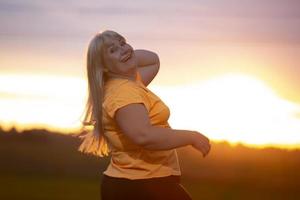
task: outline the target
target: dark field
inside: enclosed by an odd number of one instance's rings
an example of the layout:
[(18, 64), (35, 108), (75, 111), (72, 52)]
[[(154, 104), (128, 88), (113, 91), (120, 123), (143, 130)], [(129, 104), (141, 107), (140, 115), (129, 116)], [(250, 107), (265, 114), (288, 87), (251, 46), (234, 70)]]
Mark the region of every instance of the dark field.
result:
[[(103, 158), (80, 154), (76, 149), (81, 141), (73, 137), (49, 132), (42, 130), (34, 130), (21, 133), (12, 130), (8, 133), (0, 132), (0, 200), (67, 200), (100, 199), (100, 182), (102, 174), (109, 162), (110, 157)], [(241, 145), (233, 147), (225, 143), (213, 143), (211, 152), (204, 160), (201, 154), (189, 146), (177, 149), (182, 171), (182, 184), (189, 192), (194, 200), (209, 199), (226, 199), (230, 200), (239, 199), (300, 199), (300, 175), (299, 171), (300, 163), (300, 150), (290, 151), (270, 148), (266, 149), (257, 149), (245, 147)]]

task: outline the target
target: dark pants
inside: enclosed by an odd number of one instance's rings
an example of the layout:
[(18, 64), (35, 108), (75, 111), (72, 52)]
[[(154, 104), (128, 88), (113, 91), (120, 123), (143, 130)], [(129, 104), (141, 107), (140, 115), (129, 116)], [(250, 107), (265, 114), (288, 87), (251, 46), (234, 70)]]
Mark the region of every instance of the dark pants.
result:
[(117, 178), (108, 176), (103, 174), (101, 185), (101, 200), (137, 200), (141, 199), (142, 200), (193, 200), (189, 194), (186, 190), (180, 183), (180, 176), (171, 176), (154, 178), (133, 180), (128, 179), (124, 178)]

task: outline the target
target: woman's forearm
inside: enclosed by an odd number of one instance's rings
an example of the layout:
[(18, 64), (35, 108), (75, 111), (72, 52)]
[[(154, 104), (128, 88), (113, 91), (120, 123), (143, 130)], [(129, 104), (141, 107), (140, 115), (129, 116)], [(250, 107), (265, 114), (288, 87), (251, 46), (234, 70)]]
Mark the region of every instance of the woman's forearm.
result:
[(160, 63), (158, 55), (156, 53), (146, 50), (138, 49), (140, 50), (135, 50), (135, 54), (137, 58), (138, 71), (142, 77), (143, 82), (145, 86), (149, 85), (150, 83), (158, 73), (160, 67)]
[(195, 137), (196, 132), (195, 131), (183, 130), (179, 130), (161, 127), (154, 126), (150, 126), (146, 131), (145, 135), (147, 135), (142, 145), (145, 149), (154, 150), (168, 150), (188, 145), (192, 145)]
[(148, 50), (140, 49), (136, 49), (138, 50), (134, 50), (135, 55), (137, 59), (137, 63), (139, 67), (149, 66), (150, 65), (159, 64), (159, 59), (158, 55), (154, 52)]

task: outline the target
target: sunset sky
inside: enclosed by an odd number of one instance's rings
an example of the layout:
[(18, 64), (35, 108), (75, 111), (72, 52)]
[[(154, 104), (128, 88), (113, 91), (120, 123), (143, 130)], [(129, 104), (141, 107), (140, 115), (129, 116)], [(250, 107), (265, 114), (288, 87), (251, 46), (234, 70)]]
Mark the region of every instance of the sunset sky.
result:
[(170, 121), (171, 128), (197, 130), (202, 132), (213, 140), (226, 140), (233, 143), (241, 141), (245, 144), (293, 147), (300, 147), (300, 0), (175, 0), (103, 1), (99, 0), (85, 1), (59, 0), (45, 1), (23, 0), (1, 0), (0, 8), (0, 127), (9, 128), (15, 125), (20, 130), (25, 128), (42, 127), (66, 132), (77, 130), (80, 125), (79, 117), (82, 112), (86, 96), (85, 55), (88, 42), (96, 32), (108, 29), (114, 30), (126, 37), (128, 42), (136, 49), (147, 49), (155, 52), (159, 55), (161, 64), (160, 72), (149, 86), (171, 109)]

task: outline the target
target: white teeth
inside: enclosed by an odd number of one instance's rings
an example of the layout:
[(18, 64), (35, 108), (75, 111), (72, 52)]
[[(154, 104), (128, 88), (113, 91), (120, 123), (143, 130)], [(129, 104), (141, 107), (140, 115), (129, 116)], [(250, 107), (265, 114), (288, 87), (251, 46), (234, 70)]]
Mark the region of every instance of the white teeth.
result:
[(124, 60), (123, 58), (123, 62), (125, 62), (130, 59), (131, 55), (130, 53), (127, 57), (126, 56)]

